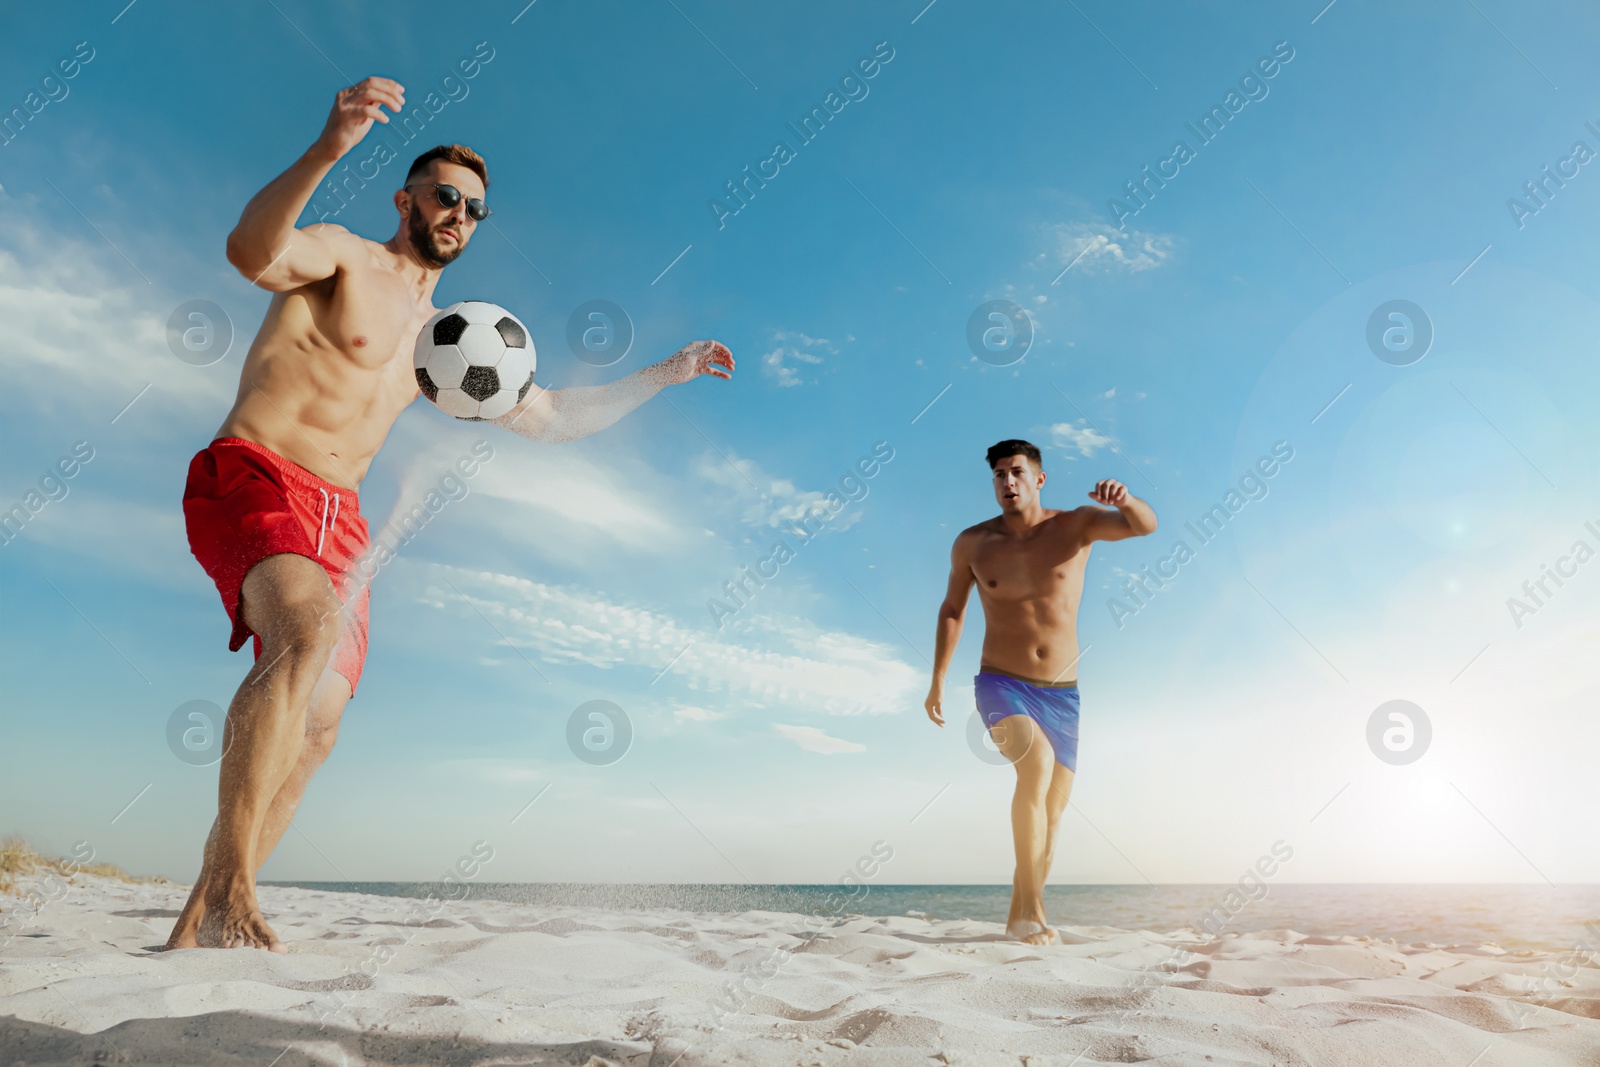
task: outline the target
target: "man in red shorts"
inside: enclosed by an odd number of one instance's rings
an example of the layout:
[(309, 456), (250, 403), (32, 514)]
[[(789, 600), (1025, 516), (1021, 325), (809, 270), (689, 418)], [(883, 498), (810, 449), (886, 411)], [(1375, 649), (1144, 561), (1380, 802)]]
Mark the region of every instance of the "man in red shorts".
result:
[[(378, 244), (332, 224), (294, 225), (327, 173), (380, 121), (404, 108), (404, 88), (390, 79), (372, 77), (339, 92), (320, 137), (294, 164), (251, 199), (227, 242), (227, 258), (249, 281), (275, 294), (244, 364), (236, 401), (213, 441), (191, 463), (183, 506), (193, 553), (217, 585), (232, 622), (231, 649), (253, 637), (257, 660), (229, 705), (220, 770), (218, 815), (206, 843), (200, 875), (167, 945), (285, 949), (258, 909), (254, 876), (288, 826), (308, 782), (330, 752), (342, 711), (358, 684), (367, 646), (367, 588), (354, 568), (370, 543), (356, 490), (400, 412), (420, 395), (411, 362), (415, 338), (436, 309), (431, 298), (442, 269), (460, 254), (487, 213), (487, 165), (474, 151), (461, 145), (440, 146), (417, 157), (394, 199), (400, 221), (393, 238)], [(665, 387), (706, 375), (730, 379), (735, 363), (724, 345), (697, 340), (663, 361), (605, 386), (534, 391), (496, 423), (537, 441), (568, 441), (602, 430)]]

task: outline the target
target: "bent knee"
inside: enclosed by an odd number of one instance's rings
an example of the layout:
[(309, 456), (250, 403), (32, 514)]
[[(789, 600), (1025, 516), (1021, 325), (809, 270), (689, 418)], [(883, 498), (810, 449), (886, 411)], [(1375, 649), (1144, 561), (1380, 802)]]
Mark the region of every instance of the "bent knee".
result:
[(259, 630), (263, 645), (263, 657), (287, 655), (291, 659), (301, 660), (320, 672), (336, 647), (341, 633), (341, 609), (336, 599), (331, 605), (298, 610), (279, 616), (270, 627)]
[(302, 758), (315, 766), (319, 766), (326, 761), (333, 749), (337, 738), (337, 727), (319, 728), (313, 727), (308, 729), (304, 742)]
[[(1041, 740), (1025, 757), (1014, 762), (1017, 777), (1016, 792), (1045, 809), (1050, 808), (1053, 759), (1048, 744)], [(1043, 752), (1038, 751), (1042, 746)]]

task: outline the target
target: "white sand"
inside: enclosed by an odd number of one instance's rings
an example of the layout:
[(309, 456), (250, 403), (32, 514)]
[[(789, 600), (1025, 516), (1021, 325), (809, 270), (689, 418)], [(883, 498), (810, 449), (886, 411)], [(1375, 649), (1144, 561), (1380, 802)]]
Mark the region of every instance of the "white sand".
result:
[[(403, 922), (412, 901), (265, 886), (262, 905), (291, 951), (158, 951), (186, 894), (179, 886), (127, 884), (79, 875), (75, 886), (0, 949), (0, 1064), (453, 1064), (614, 1063), (653, 1067), (723, 1064), (1215, 1064), (1493, 1067), (1600, 1064), (1600, 968), (1576, 955), (1508, 954), (1493, 946), (1401, 946), (1359, 938), (1322, 939), (1282, 930), (1218, 940), (1198, 934), (1063, 927), (1066, 944), (1036, 949), (1003, 940), (995, 923), (894, 918), (811, 919), (766, 911), (732, 915), (542, 907), (472, 900), (447, 904), (427, 923)], [(736, 1012), (715, 1008), (746, 968), (748, 993)]]

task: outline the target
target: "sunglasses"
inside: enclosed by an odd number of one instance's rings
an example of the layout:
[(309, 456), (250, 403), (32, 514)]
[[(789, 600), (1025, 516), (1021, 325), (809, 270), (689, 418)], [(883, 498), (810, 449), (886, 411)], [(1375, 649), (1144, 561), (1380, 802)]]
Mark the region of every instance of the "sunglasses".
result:
[[(448, 208), (454, 207), (462, 201), (461, 191), (452, 185), (437, 183), (414, 183), (405, 188), (409, 189), (419, 185), (434, 187), (439, 205)], [(476, 198), (466, 198), (468, 217), (479, 223), (489, 217), (492, 213), (483, 200)]]

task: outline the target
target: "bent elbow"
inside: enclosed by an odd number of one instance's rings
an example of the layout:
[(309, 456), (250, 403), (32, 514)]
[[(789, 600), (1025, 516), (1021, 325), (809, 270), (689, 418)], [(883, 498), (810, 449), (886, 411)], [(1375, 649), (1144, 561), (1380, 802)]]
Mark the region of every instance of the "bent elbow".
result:
[(248, 278), (258, 277), (261, 271), (246, 241), (241, 238), (237, 230), (228, 235), (225, 247), (225, 255), (229, 263), (242, 275)]

